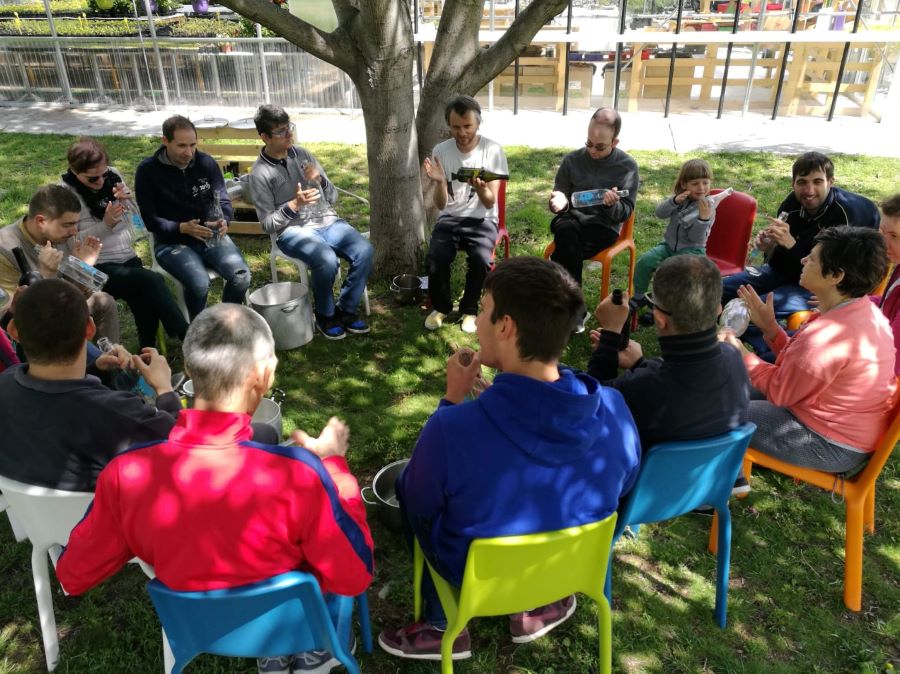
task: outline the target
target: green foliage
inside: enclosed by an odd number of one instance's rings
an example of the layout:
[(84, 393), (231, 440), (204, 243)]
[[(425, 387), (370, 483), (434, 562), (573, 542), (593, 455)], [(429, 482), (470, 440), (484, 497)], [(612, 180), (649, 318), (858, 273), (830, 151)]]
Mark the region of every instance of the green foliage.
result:
[(171, 26), (172, 35), (178, 37), (239, 37), (242, 33), (241, 27), (239, 23), (222, 19), (206, 18), (188, 18)]
[[(57, 19), (55, 23), (57, 32), (60, 36), (95, 37), (135, 36), (140, 30), (147, 30), (147, 20), (133, 20), (123, 16), (123, 20)], [(163, 26), (157, 25), (158, 34), (166, 34), (176, 37), (216, 37), (225, 38), (240, 37), (242, 33), (241, 26), (238, 22), (221, 19), (188, 18)], [(21, 21), (9, 20), (0, 21), (0, 35), (24, 35), (45, 36), (50, 34), (48, 21), (42, 20), (26, 20)]]
[[(45, 16), (45, 9), (42, 2), (26, 2), (28, 3), (5, 4), (0, 6), (0, 16), (13, 16), (15, 13), (21, 16), (32, 15)], [(88, 11), (88, 3), (83, 0), (50, 0), (50, 6), (51, 10), (54, 15), (75, 13), (74, 14)]]
[[(900, 628), (896, 607), (900, 605), (900, 463), (896, 454), (886, 467), (878, 488), (875, 535), (866, 535), (862, 613), (850, 614), (842, 605), (843, 511), (826, 493), (759, 470), (753, 477), (753, 491), (747, 500), (732, 502), (733, 538), (728, 628), (719, 631), (712, 618), (716, 559), (705, 550), (710, 520), (690, 516), (641, 528), (640, 537), (617, 545), (614, 566), (613, 671), (633, 673), (819, 673), (892, 671), (900, 651)], [(302, 428), (315, 434), (333, 413), (344, 417), (353, 429), (349, 461), (361, 484), (367, 484), (380, 466), (409, 455), (421, 428), (443, 392), (445, 358), (455, 346), (476, 346), (477, 340), (451, 325), (433, 334), (423, 330), (424, 310), (395, 306), (384, 281), (371, 282), (373, 335), (333, 342), (317, 339), (298, 350), (280, 353), (276, 384), (288, 394), (283, 409), (286, 429)], [(61, 639), (60, 671), (110, 673), (160, 671), (160, 632), (139, 571), (130, 567), (81, 598), (63, 597), (54, 582), (54, 600)], [(548, 637), (524, 646), (511, 645), (505, 618), (475, 620), (470, 628), (475, 658), (455, 665), (458, 673), (583, 674), (596, 666), (596, 613), (591, 601), (583, 600), (572, 620)], [(5, 519), (0, 517), (0, 626), (0, 672), (40, 672), (45, 670), (27, 544), (14, 545)], [(507, 148), (512, 179), (508, 186), (507, 217), (515, 255), (539, 255), (550, 240), (546, 199), (564, 149)], [(22, 215), (35, 187), (58, 180), (71, 136), (6, 134), (0, 136), (0, 159), (17, 168), (6, 172), (0, 199), (0, 222), (10, 222)], [(399, 533), (388, 529), (371, 513), (376, 549), (376, 577), (369, 594), (374, 630), (411, 620), (410, 558)], [(725, 154), (694, 153), (712, 163), (716, 185), (751, 192), (763, 211), (773, 212), (790, 188), (790, 157), (763, 153)], [(669, 195), (679, 166), (688, 156), (667, 152), (635, 152), (643, 182), (638, 197), (636, 233), (639, 254), (659, 241), (666, 224), (652, 215), (655, 203)], [(900, 160), (857, 156), (834, 156), (838, 184), (878, 200), (896, 191)], [(336, 184), (368, 198), (365, 147), (304, 142), (318, 157)], [(114, 165), (130, 180), (138, 162), (157, 147), (155, 138), (102, 138)], [(373, 655), (358, 654), (365, 674), (435, 674), (437, 665), (394, 660), (377, 649)], [(267, 237), (235, 237), (252, 268), (254, 289), (269, 281)], [(201, 656), (188, 669), (199, 674), (256, 671), (253, 661)], [(574, 366), (584, 366), (590, 351), (586, 336), (574, 339), (563, 359)], [(337, 210), (365, 230), (367, 212), (342, 198)], [(585, 271), (588, 303), (596, 303), (599, 272)], [(652, 329), (635, 334), (648, 355), (658, 352)], [(625, 286), (626, 254), (615, 262), (613, 285)], [(121, 305), (128, 346), (134, 347), (134, 331), (127, 309)], [(296, 278), (292, 265), (280, 264), (279, 276)], [(460, 259), (454, 286), (461, 289), (464, 264)]]
[[(134, 16), (136, 6), (137, 15), (142, 16), (146, 14), (143, 0), (134, 0), (134, 5), (132, 0), (113, 0), (112, 8), (99, 7), (97, 0), (87, 0), (88, 5), (92, 13), (97, 13), (108, 16)], [(174, 12), (181, 3), (174, 2), (176, 0), (156, 0), (157, 8), (154, 13), (161, 15), (165, 15)]]

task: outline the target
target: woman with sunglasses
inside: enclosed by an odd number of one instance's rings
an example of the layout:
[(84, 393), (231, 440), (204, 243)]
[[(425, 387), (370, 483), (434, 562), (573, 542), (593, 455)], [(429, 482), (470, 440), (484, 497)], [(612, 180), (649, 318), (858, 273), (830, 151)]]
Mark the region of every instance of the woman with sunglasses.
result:
[[(885, 244), (878, 231), (869, 228), (842, 226), (820, 230), (810, 254), (802, 260), (801, 286), (818, 297), (818, 307), (812, 318), (790, 338), (776, 320), (771, 292), (764, 302), (750, 285), (741, 286), (737, 295), (748, 304), (751, 319), (778, 357), (773, 365), (744, 349), (744, 360), (752, 384), (761, 395), (752, 395), (747, 419), (758, 426), (750, 445), (759, 451), (792, 464), (833, 473), (851, 472), (866, 463), (887, 423), (897, 382), (894, 372), (895, 349), (890, 323), (867, 296), (883, 278), (889, 265)], [(724, 337), (738, 348), (744, 348), (731, 332)]]
[(132, 197), (121, 174), (109, 165), (108, 155), (103, 145), (91, 138), (82, 137), (70, 146), (67, 153), (69, 169), (62, 177), (62, 184), (72, 190), (79, 197), (81, 208), (78, 226), (79, 236), (88, 235), (99, 237), (103, 245), (96, 267), (108, 275), (109, 279), (104, 290), (114, 297), (125, 301), (133, 313), (141, 348), (154, 346), (158, 324), (160, 320), (168, 336), (183, 339), (187, 328), (187, 322), (161, 276), (144, 267), (134, 248), (134, 230), (124, 202)]

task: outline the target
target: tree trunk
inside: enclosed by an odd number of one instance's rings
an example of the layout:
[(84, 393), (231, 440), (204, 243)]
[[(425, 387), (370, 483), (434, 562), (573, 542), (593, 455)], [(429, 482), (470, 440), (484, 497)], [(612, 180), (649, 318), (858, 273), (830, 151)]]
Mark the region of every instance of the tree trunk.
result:
[(368, 82), (363, 86), (357, 85), (365, 119), (371, 209), (370, 218), (371, 238), (375, 252), (375, 270), (378, 275), (383, 276), (405, 273), (420, 273), (419, 264), (424, 236), (425, 214), (416, 148), (417, 138), (414, 120), (414, 106), (411, 76), (413, 63), (411, 52), (383, 71), (380, 78)]

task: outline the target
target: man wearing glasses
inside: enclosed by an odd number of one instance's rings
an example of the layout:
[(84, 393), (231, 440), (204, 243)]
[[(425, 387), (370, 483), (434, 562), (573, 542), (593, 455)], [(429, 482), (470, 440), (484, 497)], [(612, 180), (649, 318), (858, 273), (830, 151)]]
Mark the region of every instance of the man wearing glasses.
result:
[[(590, 334), (594, 348), (587, 371), (604, 385), (617, 389), (623, 396), (634, 418), (644, 451), (661, 442), (697, 439), (725, 433), (746, 421), (749, 403), (749, 380), (739, 350), (717, 339), (717, 319), (723, 281), (716, 265), (703, 255), (670, 257), (658, 267), (654, 279), (654, 294), (650, 302), (662, 357), (644, 360), (640, 344), (630, 339), (623, 349), (621, 334), (629, 315), (629, 303), (614, 304), (612, 293), (601, 301), (594, 312), (601, 329)], [(735, 495), (749, 492), (749, 485), (742, 475), (735, 485)], [(619, 366), (625, 371), (617, 377)]]
[[(343, 339), (347, 333), (364, 334), (369, 333), (369, 326), (356, 313), (372, 268), (373, 252), (370, 244), (357, 230), (337, 215), (333, 205), (337, 198), (337, 191), (314, 156), (308, 150), (293, 145), (295, 128), (284, 109), (274, 105), (261, 105), (254, 118), (256, 129), (265, 145), (253, 167), (250, 179), (251, 191), (258, 218), (265, 232), (276, 237), (275, 241), (282, 252), (305, 263), (312, 272), (312, 288), (315, 301), (315, 325), (324, 337), (331, 340)], [(333, 285), (339, 267), (340, 257), (349, 261), (349, 272), (336, 302), (333, 295)]]
[[(633, 212), (639, 183), (638, 167), (635, 161), (618, 147), (621, 118), (616, 110), (601, 107), (593, 115), (589, 123), (585, 146), (566, 155), (560, 165), (549, 200), (549, 209), (555, 216), (549, 225), (554, 236), (555, 250), (550, 258), (563, 266), (580, 285), (582, 280), (582, 262), (613, 244), (617, 239), (624, 223)], [(576, 208), (570, 202), (573, 192), (605, 188), (602, 204)]]

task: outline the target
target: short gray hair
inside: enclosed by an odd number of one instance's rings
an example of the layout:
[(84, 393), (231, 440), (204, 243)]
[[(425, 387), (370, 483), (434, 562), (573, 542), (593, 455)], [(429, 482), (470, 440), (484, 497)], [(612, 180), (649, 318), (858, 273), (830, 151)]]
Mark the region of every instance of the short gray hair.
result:
[(722, 284), (721, 275), (716, 265), (705, 256), (688, 254), (667, 258), (657, 269), (653, 278), (653, 300), (663, 309), (671, 313), (670, 320), (675, 332), (679, 334), (688, 334), (708, 329), (716, 324), (722, 297)]
[(274, 340), (269, 326), (260, 315), (247, 307), (231, 303), (222, 303), (206, 309), (195, 318), (190, 325), (183, 343), (183, 351), (185, 368), (192, 379), (195, 395), (199, 398), (216, 401), (224, 398), (240, 387), (257, 363), (274, 356)]

